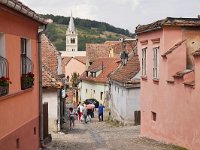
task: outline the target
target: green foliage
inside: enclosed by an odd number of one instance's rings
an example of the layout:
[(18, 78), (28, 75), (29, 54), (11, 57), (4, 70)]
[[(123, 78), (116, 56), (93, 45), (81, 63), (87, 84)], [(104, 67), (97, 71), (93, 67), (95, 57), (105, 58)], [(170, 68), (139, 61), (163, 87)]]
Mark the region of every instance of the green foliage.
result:
[(79, 82), (79, 77), (80, 77), (78, 73), (74, 72), (71, 76), (71, 80), (70, 80), (72, 83), (72, 87), (77, 87)]
[[(76, 29), (77, 27), (78, 33), (78, 50), (81, 51), (85, 51), (85, 44), (88, 43), (102, 43), (109, 40), (110, 41), (118, 40), (121, 36), (133, 37), (133, 34), (126, 30), (119, 28), (117, 28), (113, 26), (106, 23), (95, 21), (93, 21), (86, 19), (75, 18), (74, 20), (75, 24)], [(65, 42), (67, 26), (69, 22), (69, 17), (60, 16), (48, 15), (42, 15), (43, 18), (48, 18), (52, 19), (54, 23), (53, 24), (49, 24), (47, 28), (46, 33), (47, 36), (59, 51), (64, 51), (66, 48)]]

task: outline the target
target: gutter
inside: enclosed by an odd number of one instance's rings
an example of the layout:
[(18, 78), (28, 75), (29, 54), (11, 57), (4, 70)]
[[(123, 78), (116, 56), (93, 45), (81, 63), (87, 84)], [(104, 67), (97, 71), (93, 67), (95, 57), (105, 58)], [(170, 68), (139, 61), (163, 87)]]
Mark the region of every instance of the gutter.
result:
[(43, 129), (43, 109), (42, 94), (42, 60), (41, 45), (41, 36), (45, 31), (47, 28), (47, 24), (43, 26), (45, 27), (40, 31), (39, 30), (38, 37), (38, 56), (39, 60), (38, 60), (39, 76), (39, 128), (40, 142), (40, 146), (41, 148), (45, 148), (44, 140)]

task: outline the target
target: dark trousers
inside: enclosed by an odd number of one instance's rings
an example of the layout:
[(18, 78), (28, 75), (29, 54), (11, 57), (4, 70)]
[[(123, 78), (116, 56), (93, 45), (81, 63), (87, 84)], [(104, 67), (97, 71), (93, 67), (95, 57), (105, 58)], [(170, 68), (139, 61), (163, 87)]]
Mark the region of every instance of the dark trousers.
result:
[(103, 113), (99, 113), (98, 117), (99, 119), (99, 121), (103, 121)]

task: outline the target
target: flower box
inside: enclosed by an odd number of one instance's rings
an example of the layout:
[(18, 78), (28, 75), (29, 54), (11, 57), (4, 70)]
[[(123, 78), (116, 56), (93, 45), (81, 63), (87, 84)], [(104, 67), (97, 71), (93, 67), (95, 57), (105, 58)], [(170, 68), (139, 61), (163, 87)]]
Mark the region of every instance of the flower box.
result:
[(30, 88), (34, 85), (34, 74), (30, 72), (27, 74), (22, 76), (21, 79), (21, 89), (24, 90)]
[(0, 86), (0, 96), (3, 96), (8, 94), (9, 90), (9, 86)]
[(2, 96), (8, 94), (9, 90), (9, 83), (12, 83), (8, 80), (10, 79), (7, 77), (2, 76), (0, 79), (0, 96)]

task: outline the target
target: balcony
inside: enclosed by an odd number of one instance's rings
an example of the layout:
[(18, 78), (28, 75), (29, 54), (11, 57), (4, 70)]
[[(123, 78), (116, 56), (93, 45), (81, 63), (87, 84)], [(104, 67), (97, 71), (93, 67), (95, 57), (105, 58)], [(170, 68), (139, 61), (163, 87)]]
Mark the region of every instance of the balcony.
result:
[(0, 96), (3, 96), (8, 94), (9, 90), (9, 82), (10, 84), (9, 77), (9, 70), (8, 66), (9, 67), (7, 59), (3, 58), (5, 57), (0, 56)]
[(33, 67), (32, 61), (26, 56), (25, 55), (21, 55), (21, 75), (22, 73), (21, 80), (21, 89), (23, 90), (33, 87), (34, 83), (34, 80)]

